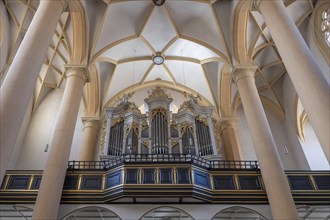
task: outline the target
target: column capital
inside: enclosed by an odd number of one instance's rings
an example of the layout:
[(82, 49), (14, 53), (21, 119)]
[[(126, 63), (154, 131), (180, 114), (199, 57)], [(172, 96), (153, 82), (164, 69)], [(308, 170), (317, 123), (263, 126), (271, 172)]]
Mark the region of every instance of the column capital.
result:
[(222, 131), (226, 128), (234, 128), (236, 125), (238, 121), (238, 118), (230, 117), (226, 117), (228, 118), (221, 118), (219, 122), (220, 126), (220, 133), (222, 133)]
[(83, 79), (84, 82), (89, 82), (90, 80), (89, 72), (87, 67), (83, 65), (66, 65), (65, 68), (66, 73), (65, 74), (66, 79), (67, 79), (72, 76), (77, 76)]
[(257, 70), (257, 66), (250, 65), (252, 66), (236, 66), (233, 70), (232, 75), (233, 81), (237, 83), (240, 79), (248, 77), (254, 78), (254, 76)]
[(87, 127), (92, 127), (98, 129), (99, 129), (100, 125), (100, 118), (98, 117), (82, 117), (81, 119), (83, 123), (85, 129)]

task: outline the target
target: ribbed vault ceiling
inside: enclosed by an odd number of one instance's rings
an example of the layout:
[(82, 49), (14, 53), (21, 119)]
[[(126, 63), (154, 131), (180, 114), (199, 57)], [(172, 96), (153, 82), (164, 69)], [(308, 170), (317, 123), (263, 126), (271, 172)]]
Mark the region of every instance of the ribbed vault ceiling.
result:
[[(279, 112), (283, 112), (281, 88), (282, 79), (286, 72), (269, 32), (259, 12), (245, 7), (246, 1), (230, 0), (213, 1), (203, 0), (167, 0), (163, 6), (157, 7), (149, 0), (138, 0), (134, 1), (122, 0), (90, 0), (81, 2), (85, 9), (86, 26), (88, 43), (86, 47), (88, 65), (94, 74), (94, 90), (85, 88), (84, 95), (84, 101), (86, 109), (91, 107), (87, 97), (96, 97), (96, 102), (92, 108), (97, 108), (99, 113), (110, 100), (122, 95), (123, 91), (136, 90), (142, 86), (159, 84), (168, 85), (199, 94), (209, 103), (216, 107), (217, 112), (221, 114), (221, 83), (223, 68), (231, 69), (236, 65), (254, 64), (258, 66), (256, 81), (262, 99)], [(72, 42), (73, 30), (71, 17), (68, 12), (64, 12), (58, 25), (47, 54), (36, 87), (34, 98), (34, 107), (38, 105), (51, 90), (64, 86), (64, 65), (70, 62), (70, 58), (75, 49)], [(35, 0), (2, 0), (1, 4), (5, 6), (6, 12), (1, 14), (1, 46), (2, 54), (8, 54), (1, 65), (1, 81), (4, 78), (15, 53), (32, 19), (39, 2)], [(298, 0), (296, 1), (286, 1), (287, 9), (298, 26), (305, 23), (313, 8), (313, 0)], [(157, 51), (165, 56), (165, 62), (161, 65), (154, 65), (151, 58)], [(239, 102), (239, 98), (233, 86), (230, 99), (234, 108)], [(3, 45), (8, 45), (7, 50)]]

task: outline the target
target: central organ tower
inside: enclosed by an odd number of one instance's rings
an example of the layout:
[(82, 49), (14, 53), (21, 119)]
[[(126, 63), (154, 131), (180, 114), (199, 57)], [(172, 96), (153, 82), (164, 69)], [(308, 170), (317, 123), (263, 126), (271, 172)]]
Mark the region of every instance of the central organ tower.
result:
[(177, 113), (171, 113), (170, 106), (173, 100), (163, 89), (157, 87), (149, 92), (148, 97), (144, 99), (145, 103), (148, 107), (146, 114), (142, 114), (135, 103), (129, 102), (127, 97), (121, 100), (117, 107), (113, 107), (106, 109), (107, 121), (105, 142), (103, 151), (105, 157), (109, 158), (128, 154), (131, 155), (170, 155), (174, 154), (191, 155), (210, 157), (217, 154), (217, 150), (213, 129), (212, 116), (213, 107), (199, 105), (196, 98), (192, 96), (180, 106)]

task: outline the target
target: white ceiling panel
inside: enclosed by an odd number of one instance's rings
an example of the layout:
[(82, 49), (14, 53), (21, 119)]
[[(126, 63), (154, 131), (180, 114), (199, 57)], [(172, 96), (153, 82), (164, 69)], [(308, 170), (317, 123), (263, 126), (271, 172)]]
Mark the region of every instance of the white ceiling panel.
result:
[(206, 3), (196, 2), (191, 2), (187, 3), (186, 1), (175, 1), (169, 2), (166, 6), (168, 9), (169, 13), (174, 20), (180, 34), (203, 42), (215, 48), (224, 54), (227, 54), (223, 40), (217, 27), (216, 19), (213, 15), (212, 9), (210, 4)]
[(109, 90), (108, 90), (106, 95), (110, 98), (119, 92), (128, 87), (134, 84), (140, 83), (143, 77), (146, 73), (152, 63), (151, 59), (150, 61), (138, 61), (125, 63), (121, 64), (116, 67), (115, 71), (110, 83)]
[(173, 84), (173, 81), (169, 74), (162, 65), (154, 65), (154, 66), (148, 75), (145, 80), (145, 82), (154, 80), (158, 80), (158, 79), (172, 82)]
[(142, 36), (148, 41), (155, 51), (162, 51), (167, 44), (177, 35), (174, 27), (166, 14), (164, 7), (155, 7), (142, 33)]
[(129, 1), (129, 2), (110, 4), (108, 9), (106, 12), (103, 25), (97, 42), (96, 47), (94, 52), (98, 51), (110, 44), (124, 38), (135, 35), (138, 35), (141, 30), (145, 20), (146, 20), (148, 13), (147, 13), (151, 5), (151, 2), (146, 1)]
[(165, 51), (165, 55), (170, 56), (177, 56), (193, 58), (200, 60), (203, 60), (209, 58), (215, 57), (219, 57), (218, 55), (208, 48), (196, 43), (195, 42), (184, 39), (178, 39)]
[(140, 38), (136, 38), (136, 39), (129, 40), (120, 44), (117, 45), (111, 48), (100, 55), (102, 57), (107, 57), (117, 61), (119, 61), (123, 59), (128, 59), (136, 57), (145, 56), (152, 56), (152, 52)]
[[(170, 61), (167, 61), (167, 63), (168, 67), (175, 77), (176, 81), (181, 84), (194, 90), (202, 95), (207, 99), (214, 105), (214, 101), (203, 70), (202, 66), (199, 64), (194, 63), (190, 62)], [(178, 66), (182, 66), (182, 68), (177, 68)]]

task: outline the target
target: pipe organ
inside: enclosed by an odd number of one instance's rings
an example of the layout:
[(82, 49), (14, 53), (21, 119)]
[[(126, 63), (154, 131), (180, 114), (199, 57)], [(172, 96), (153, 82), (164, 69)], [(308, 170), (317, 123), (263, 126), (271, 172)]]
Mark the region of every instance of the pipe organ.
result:
[(146, 114), (142, 114), (135, 104), (125, 99), (116, 107), (106, 108), (107, 120), (106, 143), (104, 147), (107, 156), (118, 156), (126, 154), (187, 154), (203, 156), (213, 155), (217, 154), (214, 137), (211, 116), (214, 107), (206, 106), (200, 106), (195, 98), (191, 96), (189, 100), (183, 103), (175, 114), (170, 111), (170, 104), (174, 100), (159, 87), (157, 87), (150, 92), (148, 97), (144, 100), (147, 105), (149, 110)]

